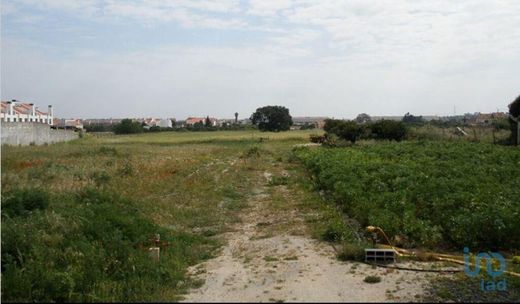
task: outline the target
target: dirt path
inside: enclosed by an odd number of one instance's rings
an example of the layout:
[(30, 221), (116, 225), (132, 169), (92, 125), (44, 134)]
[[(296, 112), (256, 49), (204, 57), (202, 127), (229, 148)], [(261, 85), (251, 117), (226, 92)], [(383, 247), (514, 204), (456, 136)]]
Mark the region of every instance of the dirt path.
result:
[[(236, 224), (232, 232), (226, 233), (227, 244), (218, 257), (190, 268), (191, 276), (205, 281), (200, 288), (191, 290), (185, 297), (185, 302), (272, 302), (357, 301), (361, 302), (402, 301), (417, 301), (424, 292), (423, 287), (429, 274), (406, 271), (393, 271), (353, 262), (342, 262), (337, 260), (333, 248), (328, 244), (311, 239), (307, 234), (302, 216), (296, 208), (285, 212), (275, 212), (271, 207), (272, 201), (281, 199), (273, 196), (281, 194), (283, 199), (287, 201), (293, 199), (291, 192), (286, 186), (277, 186), (276, 191), (267, 186), (271, 173), (265, 172), (258, 180), (257, 186), (248, 200), (248, 207), (241, 211), (241, 221)], [(376, 275), (382, 278), (381, 283), (369, 284), (362, 281), (367, 275)]]

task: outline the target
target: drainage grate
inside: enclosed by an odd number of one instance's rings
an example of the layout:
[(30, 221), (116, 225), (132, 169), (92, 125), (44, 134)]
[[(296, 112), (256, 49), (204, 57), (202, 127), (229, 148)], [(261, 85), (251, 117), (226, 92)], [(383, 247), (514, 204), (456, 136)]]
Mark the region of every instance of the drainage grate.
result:
[(396, 254), (394, 250), (390, 249), (365, 249), (365, 262), (395, 262), (396, 260)]

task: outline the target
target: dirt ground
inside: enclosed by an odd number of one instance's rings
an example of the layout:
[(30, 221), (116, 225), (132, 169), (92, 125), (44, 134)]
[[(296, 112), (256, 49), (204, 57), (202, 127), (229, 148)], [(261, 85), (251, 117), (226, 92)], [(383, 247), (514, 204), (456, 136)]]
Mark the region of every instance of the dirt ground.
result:
[[(282, 194), (285, 201), (292, 200), (291, 190), (284, 186), (276, 186), (276, 191), (268, 186), (272, 173), (264, 172), (248, 200), (248, 206), (241, 211), (240, 222), (236, 224), (233, 230), (223, 235), (227, 243), (223, 248), (218, 257), (190, 268), (189, 272), (192, 278), (204, 281), (200, 288), (190, 290), (183, 300), (189, 302), (350, 302), (420, 301), (425, 292), (425, 287), (433, 276), (448, 275), (388, 269), (354, 262), (343, 262), (336, 259), (335, 251), (329, 244), (312, 239), (306, 231), (303, 218), (296, 208), (285, 212), (276, 212), (272, 209), (273, 193)], [(381, 276), (381, 282), (373, 284), (365, 283), (364, 278), (370, 275)], [(401, 262), (399, 266), (421, 268), (421, 265)]]

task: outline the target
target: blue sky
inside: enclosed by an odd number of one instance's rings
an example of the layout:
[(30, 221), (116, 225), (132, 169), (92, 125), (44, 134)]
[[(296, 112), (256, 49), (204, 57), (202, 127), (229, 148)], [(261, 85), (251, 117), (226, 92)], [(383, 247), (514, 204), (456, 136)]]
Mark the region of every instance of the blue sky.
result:
[(520, 66), (520, 2), (515, 0), (428, 1), (314, 0), (202, 0), (198, 1), (176, 0), (83, 0), (3, 0), (2, 5), (1, 99), (27, 100), (43, 106), (53, 104), (59, 117), (173, 117), (202, 116), (233, 117), (234, 111), (248, 117), (259, 105), (276, 104), (288, 106), (294, 116), (326, 116), (351, 118), (364, 111), (372, 115), (433, 114), (442, 115), (467, 112), (506, 110), (507, 104), (520, 93), (518, 70)]

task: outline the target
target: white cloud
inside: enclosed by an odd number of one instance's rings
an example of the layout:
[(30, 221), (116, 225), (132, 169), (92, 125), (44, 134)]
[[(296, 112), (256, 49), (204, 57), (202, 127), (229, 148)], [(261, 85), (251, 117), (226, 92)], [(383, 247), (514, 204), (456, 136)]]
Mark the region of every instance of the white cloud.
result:
[(293, 4), (293, 0), (249, 0), (249, 10), (247, 11), (249, 14), (261, 16), (273, 16), (277, 14), (282, 10), (290, 8)]

